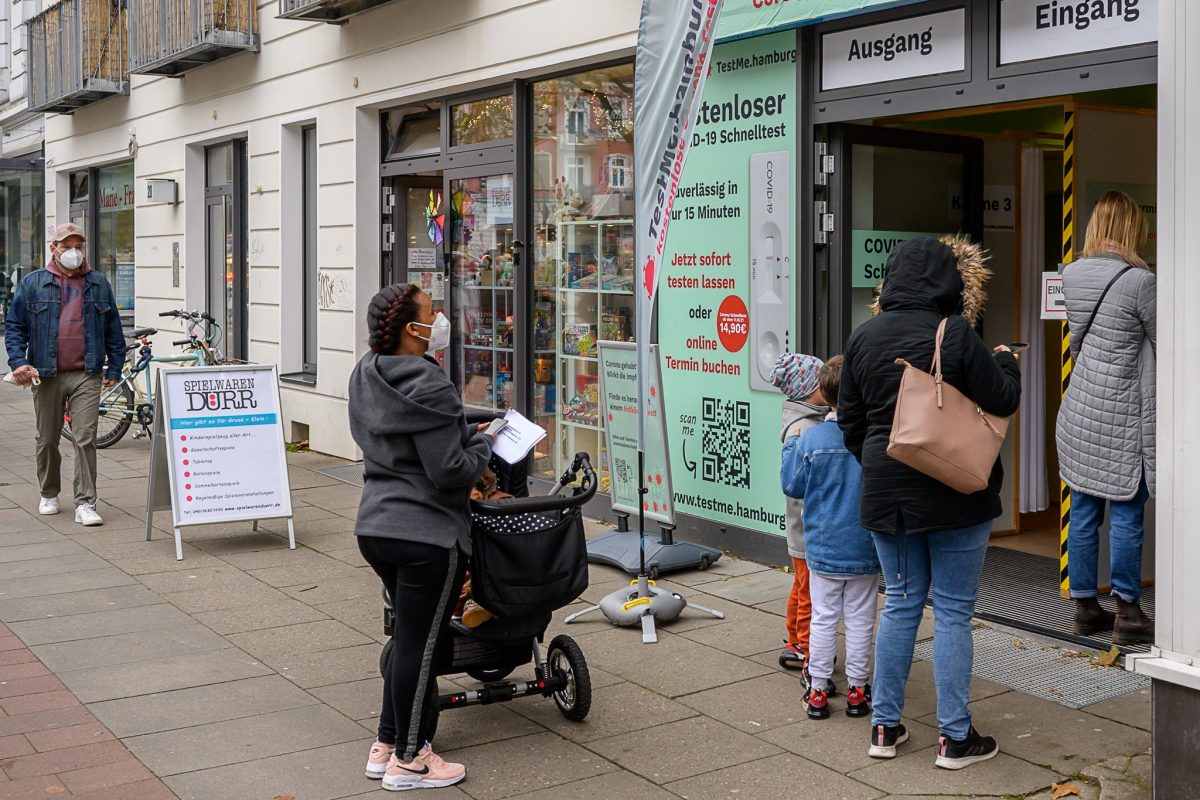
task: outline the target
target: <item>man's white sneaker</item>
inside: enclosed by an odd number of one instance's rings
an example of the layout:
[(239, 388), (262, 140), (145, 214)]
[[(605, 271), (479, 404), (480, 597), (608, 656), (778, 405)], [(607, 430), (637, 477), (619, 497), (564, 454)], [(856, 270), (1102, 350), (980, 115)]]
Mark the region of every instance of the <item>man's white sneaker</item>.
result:
[(77, 507), (75, 514), (75, 522), (85, 526), (100, 526), (104, 522), (97, 512), (94, 504), (82, 504)]
[(48, 498), (44, 497), (40, 499), (38, 511), (40, 515), (54, 515), (60, 513), (60, 507), (58, 497), (52, 497)]

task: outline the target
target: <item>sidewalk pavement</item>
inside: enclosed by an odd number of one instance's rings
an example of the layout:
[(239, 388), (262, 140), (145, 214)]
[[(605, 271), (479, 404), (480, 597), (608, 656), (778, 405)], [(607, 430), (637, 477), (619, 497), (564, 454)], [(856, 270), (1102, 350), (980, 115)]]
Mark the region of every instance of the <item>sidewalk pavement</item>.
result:
[[(285, 525), (267, 522), (254, 534), (246, 523), (185, 530), (184, 561), (175, 562), (167, 512), (155, 514), (155, 541), (143, 541), (149, 443), (129, 437), (99, 456), (102, 529), (77, 527), (70, 512), (39, 518), (33, 456), (33, 417), (28, 393), (0, 384), (0, 624), (0, 750), (0, 799), (60, 797), (204, 800), (322, 800), (390, 797), (361, 774), (380, 703), (379, 657), (382, 634), (378, 580), (358, 555), (352, 531), (360, 490), (314, 471), (346, 462), (312, 453), (289, 454), (299, 548), (287, 550)], [(580, 604), (556, 613), (551, 633), (568, 632), (579, 641), (591, 669), (595, 703), (585, 723), (568, 723), (549, 700), (538, 698), (442, 713), (437, 750), (468, 767), (468, 780), (458, 787), (418, 795), (439, 798), (548, 800), (564, 796), (649, 800), (810, 796), (819, 798), (1006, 797), (1050, 798), (1052, 784), (1074, 784), (1083, 798), (1149, 798), (1149, 694), (1141, 691), (1077, 711), (978, 679), (973, 686), (975, 724), (1001, 741), (1000, 757), (957, 773), (934, 769), (936, 722), (931, 664), (915, 662), (906, 712), (912, 740), (894, 762), (874, 762), (866, 756), (869, 724), (837, 713), (827, 722), (809, 722), (804, 713), (800, 677), (776, 667), (790, 574), (726, 557), (709, 571), (681, 574), (660, 582), (728, 615), (723, 621), (689, 613), (661, 632), (658, 645), (641, 645), (638, 630), (613, 628), (596, 614), (565, 628), (560, 620)], [(626, 582), (616, 570), (594, 566), (586, 601), (594, 601)], [(443, 687), (478, 685), (458, 675)]]

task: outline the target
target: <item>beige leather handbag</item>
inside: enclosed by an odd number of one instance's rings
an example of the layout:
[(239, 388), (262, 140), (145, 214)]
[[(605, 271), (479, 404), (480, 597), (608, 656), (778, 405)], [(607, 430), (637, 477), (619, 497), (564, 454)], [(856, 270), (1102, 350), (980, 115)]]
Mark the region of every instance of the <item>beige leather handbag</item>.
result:
[(948, 319), (943, 319), (938, 329), (932, 371), (927, 373), (900, 358), (895, 361), (905, 368), (900, 385), (887, 454), (896, 460), (964, 494), (971, 494), (985, 489), (1007, 432), (1009, 420), (986, 413), (974, 402), (943, 380), (941, 351)]

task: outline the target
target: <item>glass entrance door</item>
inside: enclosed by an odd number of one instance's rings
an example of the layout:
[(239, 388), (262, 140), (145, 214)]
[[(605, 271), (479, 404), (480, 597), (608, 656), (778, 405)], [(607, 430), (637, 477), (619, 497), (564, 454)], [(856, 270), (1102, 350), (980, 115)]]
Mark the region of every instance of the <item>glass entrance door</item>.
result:
[(442, 176), (438, 173), (417, 175), (406, 175), (385, 179), (384, 250), (382, 285), (397, 283), (416, 283), (432, 296), (436, 306), (440, 307), (444, 300), (446, 209)]
[(468, 409), (500, 412), (525, 405), (518, 399), (515, 327), (523, 322), (516, 298), (519, 253), (514, 249), (515, 232), (513, 172), (495, 167), (490, 174), (466, 177), (450, 176), (446, 206), (448, 229), (446, 250), (448, 313), (453, 323), (450, 366), (451, 375)]
[(870, 318), (870, 310), (889, 253), (899, 242), (919, 236), (966, 233), (976, 242), (982, 239), (983, 146), (982, 140), (901, 130), (843, 125), (832, 127), (829, 133), (836, 166), (831, 183), (835, 228), (831, 241), (834, 280), (830, 283), (831, 334), (834, 342), (844, 342), (850, 331)]

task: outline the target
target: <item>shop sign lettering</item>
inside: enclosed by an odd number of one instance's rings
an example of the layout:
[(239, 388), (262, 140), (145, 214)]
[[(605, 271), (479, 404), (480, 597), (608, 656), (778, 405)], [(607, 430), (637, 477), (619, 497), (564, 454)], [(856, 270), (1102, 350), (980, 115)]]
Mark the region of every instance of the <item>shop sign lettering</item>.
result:
[(1157, 0), (1002, 0), (1000, 11), (1000, 64), (1009, 64), (1153, 42), (1157, 41)]
[(958, 72), (965, 69), (965, 9), (953, 10), (829, 33), (821, 36), (822, 90), (831, 90), (930, 75)]
[(1043, 272), (1042, 277), (1041, 306), (1041, 320), (1059, 320), (1063, 321), (1067, 320), (1065, 295), (1062, 276), (1057, 272)]
[(852, 288), (875, 288), (882, 281), (887, 258), (895, 247), (901, 243), (910, 239), (927, 236), (936, 237), (938, 233), (898, 231), (868, 230), (852, 230), (851, 258)]

